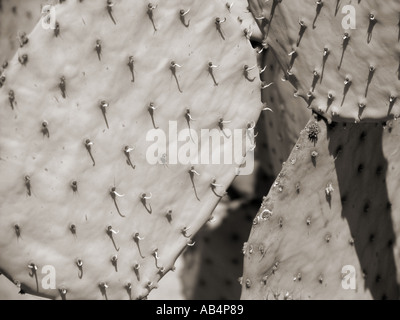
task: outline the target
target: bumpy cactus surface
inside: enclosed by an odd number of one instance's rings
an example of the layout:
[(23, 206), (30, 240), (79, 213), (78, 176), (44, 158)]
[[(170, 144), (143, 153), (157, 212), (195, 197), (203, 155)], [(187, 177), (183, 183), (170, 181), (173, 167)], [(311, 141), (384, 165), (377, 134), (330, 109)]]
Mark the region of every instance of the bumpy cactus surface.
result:
[(400, 114), (397, 98), (400, 91), (399, 56), (399, 18), (400, 4), (397, 0), (387, 1), (383, 4), (377, 0), (350, 1), (350, 4), (345, 4), (340, 1), (321, 1), (273, 0), (269, 1), (249, 0), (249, 6), (264, 34), (264, 45), (273, 49), (282, 67), (282, 77), (294, 86), (296, 95), (302, 100), (304, 105), (323, 115), (328, 121), (367, 122), (398, 118)]
[[(337, 124), (329, 126), (325, 121), (312, 119), (304, 129), (294, 149), (280, 172), (254, 220), (249, 240), (244, 244), (244, 266), (242, 299), (353, 299), (380, 298), (399, 299), (397, 240), (399, 223), (397, 190), (399, 181), (394, 176), (399, 159), (395, 140), (399, 125), (391, 124), (386, 126), (371, 124)], [(346, 266), (354, 267), (355, 290), (347, 290)]]
[[(213, 1), (172, 1), (154, 4), (135, 1), (67, 1), (55, 6), (56, 18), (55, 29), (45, 29), (40, 22), (27, 36), (28, 42), (18, 50), (5, 72), (7, 80), (0, 93), (1, 115), (0, 137), (1, 207), (0, 271), (26, 292), (50, 298), (81, 299), (131, 299), (145, 297), (167, 271), (173, 269), (174, 261), (185, 247), (195, 244), (191, 237), (210, 217), (213, 210), (236, 175), (246, 154), (252, 147), (252, 129), (261, 111), (259, 70), (250, 68), (257, 64), (255, 53), (236, 18), (232, 17), (224, 3)], [(241, 146), (231, 164), (224, 162), (223, 157), (228, 145), (210, 145), (209, 150), (201, 149), (199, 155), (209, 159), (209, 164), (202, 160), (195, 160), (197, 140), (209, 138), (201, 129), (213, 130), (219, 139), (238, 138)], [(209, 156), (221, 157), (219, 164)], [(189, 150), (192, 158), (185, 156)]]

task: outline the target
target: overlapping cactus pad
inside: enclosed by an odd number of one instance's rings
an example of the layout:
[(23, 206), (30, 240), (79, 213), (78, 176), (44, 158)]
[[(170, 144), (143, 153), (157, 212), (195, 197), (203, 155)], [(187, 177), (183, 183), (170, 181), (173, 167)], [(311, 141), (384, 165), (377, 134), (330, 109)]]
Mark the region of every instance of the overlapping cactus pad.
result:
[(351, 1), (321, 1), (273, 0), (269, 1), (249, 0), (250, 8), (264, 33), (265, 41), (275, 52), (283, 69), (282, 78), (291, 82), (296, 90), (296, 95), (303, 100), (305, 105), (313, 109), (330, 121), (371, 122), (399, 117), (400, 109), (398, 96), (400, 92), (400, 73), (399, 18), (400, 4), (397, 0), (385, 1), (384, 5), (379, 1), (373, 0)]
[[(399, 67), (399, 2), (389, 1), (383, 6), (376, 1), (301, 1), (272, 1), (249, 1), (252, 12), (264, 32), (264, 47), (273, 50), (282, 67), (282, 80), (292, 83), (295, 95), (319, 116), (311, 119), (305, 128), (258, 212), (249, 239), (244, 245), (244, 271), (242, 281), (242, 299), (399, 299), (398, 238), (399, 231), (398, 178), (398, 153), (397, 140), (399, 110), (397, 97), (400, 88)], [(350, 277), (356, 286), (348, 287)], [(355, 24), (348, 30), (346, 24)]]
[[(45, 297), (73, 299), (132, 299), (145, 297), (163, 275), (172, 268), (176, 258), (187, 245), (193, 245), (191, 237), (210, 217), (212, 211), (237, 173), (240, 163), (224, 163), (222, 150), (220, 164), (184, 163), (172, 164), (174, 155), (169, 147), (188, 145), (191, 139), (179, 138), (173, 131), (175, 124), (178, 132), (191, 128), (201, 137), (201, 129), (214, 129), (222, 139), (236, 128), (242, 132), (243, 156), (252, 148), (250, 132), (261, 112), (260, 85), (256, 57), (241, 24), (231, 14), (224, 2), (212, 1), (161, 1), (151, 4), (144, 1), (71, 1), (56, 5), (56, 29), (44, 29), (40, 22), (27, 37), (29, 41), (20, 48), (4, 72), (7, 80), (0, 92), (0, 271), (27, 292)], [(166, 151), (154, 155), (154, 144), (148, 133), (162, 132), (166, 134)], [(53, 267), (56, 275), (54, 287), (49, 277)], [(158, 160), (153, 165), (149, 158)]]
[[(398, 236), (400, 226), (398, 188), (399, 153), (397, 144), (399, 125), (395, 122), (384, 124), (341, 124), (329, 125), (323, 120), (312, 119), (304, 129), (294, 149), (287, 160), (255, 218), (249, 240), (243, 245), (244, 269), (242, 287), (242, 299), (399, 299), (399, 275)], [(349, 289), (350, 277), (354, 277), (355, 287)], [(355, 273), (349, 274), (352, 269)]]

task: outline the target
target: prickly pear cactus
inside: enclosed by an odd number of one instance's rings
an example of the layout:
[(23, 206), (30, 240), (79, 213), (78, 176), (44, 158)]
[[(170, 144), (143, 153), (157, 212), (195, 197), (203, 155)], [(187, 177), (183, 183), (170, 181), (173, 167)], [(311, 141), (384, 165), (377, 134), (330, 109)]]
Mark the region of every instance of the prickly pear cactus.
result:
[[(19, 49), (6, 70), (7, 81), (0, 92), (0, 268), (0, 272), (4, 274), (25, 292), (49, 298), (78, 299), (135, 299), (145, 297), (163, 275), (173, 268), (174, 262), (183, 249), (194, 244), (192, 238), (205, 222), (235, 176), (245, 154), (251, 152), (254, 135), (252, 129), (262, 109), (259, 74), (250, 67), (257, 64), (253, 49), (239, 24), (230, 15), (228, 8), (219, 1), (173, 1), (152, 3), (127, 1), (65, 1), (55, 7), (56, 20), (53, 28), (43, 29), (41, 22), (27, 35), (28, 43)], [(209, 138), (201, 129), (213, 129), (219, 139), (227, 139), (237, 128), (242, 147), (239, 151), (240, 161), (224, 162), (222, 151), (214, 145), (212, 149), (201, 149), (201, 154), (207, 158), (211, 150), (222, 158), (221, 164), (199, 162), (184, 155), (196, 155), (198, 138)]]
[(400, 225), (398, 190), (399, 190), (398, 171), (399, 156), (397, 139), (399, 128), (398, 122), (389, 121), (384, 127), (380, 124), (357, 124), (335, 123), (329, 125), (323, 120), (312, 119), (301, 133), (299, 140), (280, 172), (254, 220), (249, 240), (244, 244), (244, 271), (242, 281), (242, 299), (399, 299), (399, 251), (397, 237)]
[(249, 0), (250, 9), (264, 34), (264, 45), (272, 48), (278, 58), (283, 70), (282, 78), (288, 81), (295, 87), (297, 96), (302, 99), (304, 104), (330, 121), (362, 122), (376, 122), (399, 117), (400, 111), (398, 96), (400, 92), (400, 69), (399, 22), (400, 3), (396, 0), (386, 1), (384, 6), (379, 0), (351, 1), (322, 1), (273, 0), (269, 1)]

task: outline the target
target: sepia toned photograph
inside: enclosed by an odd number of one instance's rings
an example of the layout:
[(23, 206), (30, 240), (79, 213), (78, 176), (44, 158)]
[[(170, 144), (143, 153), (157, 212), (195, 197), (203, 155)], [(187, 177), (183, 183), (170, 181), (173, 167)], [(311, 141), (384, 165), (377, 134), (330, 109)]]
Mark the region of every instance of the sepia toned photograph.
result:
[(400, 155), (400, 38), (400, 0), (0, 0), (0, 300), (153, 300), (149, 313), (155, 316), (168, 315), (187, 317), (215, 315), (250, 318), (248, 301), (279, 300), (398, 300), (400, 296)]

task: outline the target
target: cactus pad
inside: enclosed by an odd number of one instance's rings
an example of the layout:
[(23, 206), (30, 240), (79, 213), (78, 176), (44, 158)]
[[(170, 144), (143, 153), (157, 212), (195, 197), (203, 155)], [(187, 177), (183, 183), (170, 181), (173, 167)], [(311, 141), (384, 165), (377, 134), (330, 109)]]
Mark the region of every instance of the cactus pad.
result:
[(399, 43), (400, 35), (399, 19), (400, 5), (398, 1), (386, 1), (384, 6), (378, 1), (351, 1), (350, 4), (339, 1), (318, 1), (274, 0), (269, 1), (249, 0), (250, 8), (264, 34), (266, 46), (270, 46), (277, 55), (283, 71), (281, 78), (290, 82), (295, 87), (297, 96), (302, 99), (304, 104), (326, 118), (328, 121), (363, 122), (385, 121), (400, 116), (399, 96), (400, 92), (400, 47)]
[[(29, 42), (19, 49), (6, 70), (7, 81), (0, 92), (0, 249), (0, 270), (25, 292), (49, 298), (82, 299), (135, 299), (145, 297), (163, 275), (173, 268), (174, 261), (187, 245), (193, 245), (192, 237), (209, 218), (212, 211), (237, 173), (240, 163), (217, 164), (195, 163), (191, 159), (174, 165), (173, 146), (189, 145), (190, 139), (183, 140), (171, 131), (176, 124), (178, 132), (190, 128), (201, 137), (201, 129), (215, 129), (220, 138), (238, 128), (244, 148), (240, 152), (241, 158), (249, 148), (248, 124), (256, 121), (262, 108), (259, 78), (249, 81), (245, 76), (253, 76), (252, 71), (244, 72), (244, 65), (252, 66), (257, 63), (254, 51), (239, 24), (231, 17), (224, 4), (214, 1), (172, 1), (151, 4), (140, 1), (67, 1), (55, 6), (57, 29), (44, 29), (40, 23), (27, 35)], [(166, 133), (166, 151), (154, 150), (156, 143), (150, 134)]]

